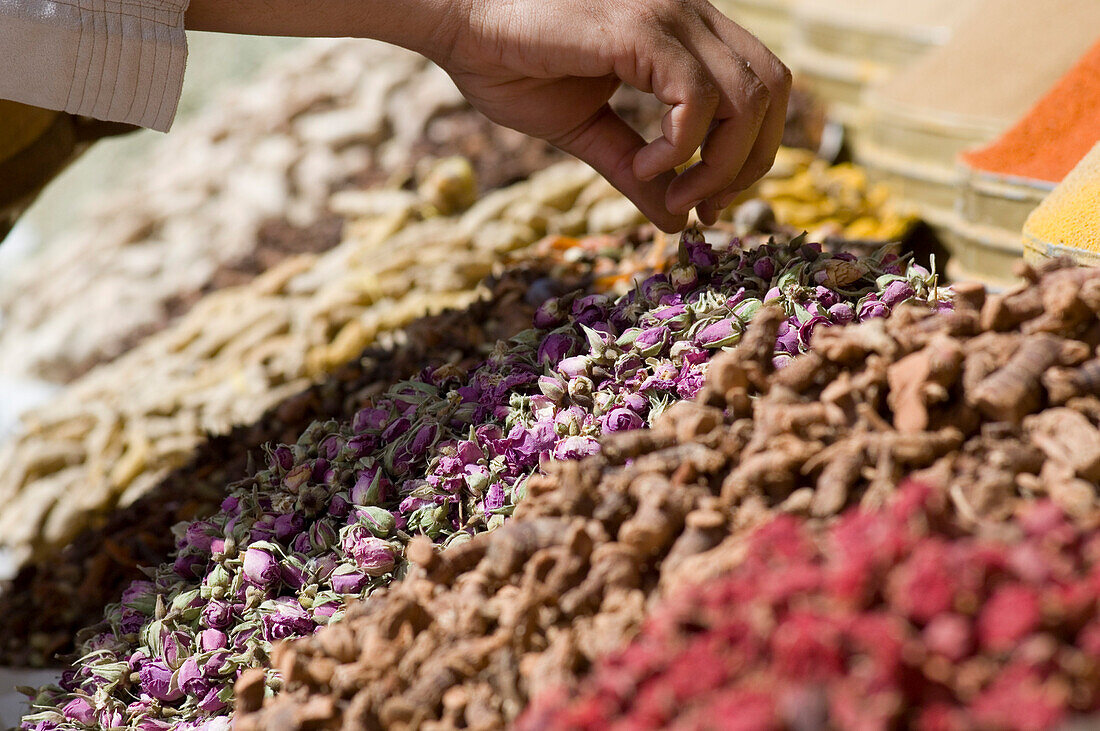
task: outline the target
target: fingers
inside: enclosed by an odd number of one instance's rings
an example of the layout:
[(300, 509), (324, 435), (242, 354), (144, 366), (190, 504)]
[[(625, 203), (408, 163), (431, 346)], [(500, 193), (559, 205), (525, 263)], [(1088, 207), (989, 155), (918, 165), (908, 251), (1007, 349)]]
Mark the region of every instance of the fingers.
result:
[(725, 208), (742, 192), (770, 170), (782, 140), (791, 88), (791, 74), (788, 68), (748, 32), (715, 10), (703, 16), (710, 29), (729, 47), (737, 47), (756, 75), (769, 90), (769, 100), (768, 107), (752, 149), (744, 163), (743, 168), (731, 184), (705, 203), (704, 209), (716, 217), (717, 212)]
[(633, 202), (646, 217), (661, 229), (670, 233), (682, 230), (686, 224), (686, 213), (674, 214), (669, 212), (665, 204), (666, 192), (675, 175), (673, 171), (666, 171), (649, 180), (642, 180), (634, 173), (634, 158), (646, 145), (645, 140), (606, 104), (575, 130), (562, 137), (551, 141), (565, 151), (587, 162)]
[(708, 135), (701, 149), (701, 161), (680, 175), (669, 187), (667, 205), (671, 212), (686, 212), (732, 185), (741, 172), (754, 147), (769, 105), (770, 92), (754, 73), (746, 61), (712, 35), (694, 39), (695, 50), (714, 75), (722, 96), (715, 125)]
[(634, 161), (634, 171), (639, 179), (648, 180), (687, 162), (703, 143), (720, 102), (720, 94), (710, 75), (700, 62), (684, 48), (667, 48), (670, 59), (653, 69), (652, 89), (660, 101), (672, 106), (662, 120), (662, 136), (640, 150)]
[(720, 208), (770, 169), (782, 138), (790, 87), (790, 76), (785, 66), (752, 35), (728, 19), (703, 0), (677, 0), (673, 2), (654, 2), (650, 7), (658, 23), (647, 31), (652, 54), (638, 66), (653, 69), (647, 80), (624, 79), (641, 88), (650, 88), (656, 96), (673, 107), (663, 121), (663, 136), (640, 150), (633, 168), (639, 179), (649, 180), (684, 163), (700, 148), (701, 161), (672, 181), (667, 191), (666, 206), (672, 214), (684, 214), (697, 207), (704, 222), (712, 222)]

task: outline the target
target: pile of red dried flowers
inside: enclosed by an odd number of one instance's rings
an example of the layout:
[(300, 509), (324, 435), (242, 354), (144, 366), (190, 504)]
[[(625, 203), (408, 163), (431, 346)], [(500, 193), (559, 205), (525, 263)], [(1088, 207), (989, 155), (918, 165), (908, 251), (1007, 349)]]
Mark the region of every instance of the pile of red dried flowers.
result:
[(723, 580), (683, 591), (651, 614), (639, 636), (625, 649), (600, 661), (592, 673), (571, 689), (557, 689), (536, 699), (517, 723), (519, 729), (685, 728), (874, 728), (905, 727), (932, 731), (975, 728), (1032, 729), (1053, 727), (1073, 713), (1100, 709), (1100, 531), (1076, 529), (1050, 501), (1029, 504), (995, 536), (963, 535), (949, 512), (943, 494), (910, 482), (880, 511), (849, 510), (825, 532), (814, 532), (806, 522), (784, 515), (752, 534), (743, 562)]
[[(266, 664), (273, 641), (308, 635), (341, 617), (348, 600), (364, 597), (402, 573), (405, 545), (418, 533), (449, 547), (501, 524), (523, 497), (527, 480), (550, 459), (577, 459), (599, 451), (598, 435), (644, 427), (676, 400), (692, 399), (702, 387), (710, 355), (738, 342), (746, 324), (762, 306), (784, 311), (772, 357), (779, 367), (806, 347), (815, 328), (877, 318), (908, 299), (938, 301), (934, 275), (883, 250), (867, 257), (825, 253), (800, 239), (744, 251), (736, 240), (714, 248), (695, 232), (681, 240), (676, 265), (643, 281), (621, 298), (581, 293), (548, 300), (535, 312), (535, 328), (498, 343), (488, 359), (468, 372), (444, 366), (397, 384), (347, 422), (315, 422), (292, 444), (269, 448), (266, 468), (232, 487), (218, 514), (182, 527), (174, 562), (150, 571), (150, 580), (134, 582), (80, 648), (84, 655), (57, 688), (44, 689), (35, 700), (38, 711), (23, 720), (27, 729), (125, 727), (151, 730), (225, 727), (235, 680), (243, 669)], [(278, 688), (278, 676), (271, 674), (268, 687)]]

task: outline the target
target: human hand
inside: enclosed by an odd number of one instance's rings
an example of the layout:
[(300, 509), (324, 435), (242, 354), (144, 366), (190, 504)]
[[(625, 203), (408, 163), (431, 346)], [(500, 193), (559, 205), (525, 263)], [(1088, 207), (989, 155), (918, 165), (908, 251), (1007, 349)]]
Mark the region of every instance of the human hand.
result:
[[(712, 224), (721, 210), (771, 167), (782, 136), (790, 87), (790, 72), (763, 44), (704, 0), (462, 0), (451, 4), (455, 10), (428, 55), (447, 71), (470, 102), (493, 121), (546, 140), (592, 165), (666, 232), (684, 228), (687, 214), (694, 207), (703, 223)], [(608, 100), (623, 81), (672, 106), (662, 121), (662, 137), (648, 143), (608, 106)], [(701, 161), (677, 176), (675, 168), (688, 161), (701, 146)]]

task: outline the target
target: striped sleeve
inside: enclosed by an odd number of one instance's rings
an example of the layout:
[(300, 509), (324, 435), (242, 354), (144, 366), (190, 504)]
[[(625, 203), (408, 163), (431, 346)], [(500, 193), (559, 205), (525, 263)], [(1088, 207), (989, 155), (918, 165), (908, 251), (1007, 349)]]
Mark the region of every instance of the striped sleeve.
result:
[(0, 0), (0, 98), (108, 121), (123, 122), (167, 132), (174, 118), (182, 86), (187, 53), (183, 16), (189, 0)]

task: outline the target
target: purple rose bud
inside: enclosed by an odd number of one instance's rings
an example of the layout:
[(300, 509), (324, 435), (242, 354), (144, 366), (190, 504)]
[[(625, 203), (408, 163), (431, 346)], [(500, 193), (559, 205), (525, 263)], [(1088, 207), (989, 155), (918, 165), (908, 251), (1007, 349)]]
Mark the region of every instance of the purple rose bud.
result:
[(775, 264), (771, 257), (765, 256), (755, 261), (753, 265), (753, 271), (756, 276), (767, 281), (771, 280), (775, 273)]
[(312, 632), (316, 627), (310, 615), (296, 600), (288, 597), (284, 597), (276, 600), (275, 607), (271, 613), (265, 615), (262, 620), (263, 638), (271, 642), (305, 635)]
[(796, 319), (792, 324), (791, 319), (780, 323), (778, 331), (776, 350), (780, 352), (793, 354), (798, 352), (798, 329), (799, 325)]
[(233, 620), (233, 609), (226, 602), (215, 599), (211, 599), (202, 610), (202, 623), (206, 624), (210, 629), (217, 630), (222, 630), (227, 628)]
[(285, 471), (291, 469), (294, 463), (294, 456), (291, 448), (285, 445), (280, 445), (272, 451), (271, 456), (272, 466)]
[(859, 305), (858, 316), (860, 322), (889, 315), (890, 311), (886, 305), (875, 299), (868, 299)]
[(388, 479), (382, 475), (381, 468), (376, 465), (358, 472), (356, 482), (350, 494), (351, 502), (355, 505), (377, 505), (388, 499), (391, 485)]
[(611, 432), (626, 431), (641, 428), (645, 423), (638, 414), (631, 410), (623, 407), (618, 407), (611, 411), (601, 419), (601, 425), (604, 432)]
[(368, 529), (361, 525), (356, 525), (347, 530), (341, 543), (341, 547), (345, 555), (353, 559), (358, 567), (371, 576), (381, 576), (393, 570), (396, 562), (394, 552), (391, 546), (383, 540), (372, 535)]
[(624, 406), (636, 413), (643, 415), (649, 411), (650, 405), (648, 399), (637, 393), (628, 393), (623, 398)]
[(558, 298), (551, 298), (539, 305), (534, 314), (533, 319), (533, 323), (536, 328), (543, 329), (551, 329), (563, 323), (566, 315)]
[(392, 441), (406, 432), (412, 427), (409, 418), (401, 417), (390, 423), (382, 432), (381, 437), (383, 441), (387, 443)]
[(208, 652), (226, 648), (228, 644), (228, 639), (225, 633), (218, 629), (206, 629), (199, 633), (199, 647), (201, 651)]
[(243, 561), (243, 570), (246, 577), (253, 583), (262, 587), (267, 587), (280, 580), (279, 561), (272, 553), (265, 549), (252, 546), (246, 550)]
[(309, 554), (313, 549), (309, 533), (302, 533), (294, 537), (294, 538), (290, 545), (292, 552), (298, 554)]
[(813, 333), (819, 326), (829, 326), (833, 324), (828, 318), (821, 316), (814, 316), (800, 326), (798, 330), (798, 336), (799, 342), (803, 349), (808, 349), (810, 344)]
[(768, 302), (779, 298), (783, 295), (779, 287), (771, 287), (765, 295), (763, 302)]
[(121, 604), (125, 607), (149, 614), (151, 614), (155, 605), (156, 590), (152, 582), (144, 580), (133, 580), (124, 591), (121, 598)]
[(332, 496), (328, 506), (328, 513), (339, 518), (346, 516), (350, 512), (351, 504), (343, 495), (339, 493)]
[(316, 604), (313, 608), (313, 615), (314, 621), (320, 624), (326, 624), (336, 613), (340, 608), (340, 604), (334, 602), (330, 602), (317, 606)]
[(342, 450), (345, 443), (344, 439), (338, 435), (333, 434), (323, 440), (319, 446), (318, 451), (321, 456), (330, 461), (336, 459)]
[(841, 324), (849, 323), (855, 319), (855, 312), (851, 304), (844, 302), (840, 302), (828, 308), (828, 316), (835, 322)]
[(727, 298), (726, 302), (726, 306), (731, 309), (735, 307), (745, 300), (748, 296), (747, 291), (745, 287), (740, 287), (735, 294)]
[(202, 699), (196, 704), (200, 709), (210, 714), (214, 714), (226, 708), (227, 704), (218, 697), (219, 688), (213, 686)]
[(303, 567), (300, 562), (289, 562), (280, 566), (280, 579), (289, 587), (296, 590), (301, 589), (307, 582), (307, 575)]
[(176, 683), (183, 692), (194, 697), (202, 698), (210, 689), (212, 684), (204, 676), (201, 668), (195, 658), (191, 657), (184, 661), (179, 670), (176, 677)]
[(221, 511), (234, 515), (236, 514), (239, 509), (239, 498), (231, 496), (224, 499), (220, 505)]
[(178, 555), (173, 564), (173, 569), (178, 576), (187, 579), (192, 579), (199, 578), (203, 575), (207, 562), (206, 556), (190, 553), (185, 553)]
[(186, 532), (186, 542), (192, 547), (200, 551), (208, 552), (210, 548), (213, 537), (214, 525), (207, 521), (196, 521), (188, 526)]
[(600, 449), (599, 444), (596, 440), (589, 437), (577, 436), (570, 436), (560, 441), (553, 450), (553, 458), (560, 460), (578, 460), (599, 453)]
[(557, 370), (568, 379), (574, 378), (587, 375), (588, 371), (589, 360), (587, 356), (573, 356), (562, 360), (558, 363)]
[(495, 482), (489, 488), (484, 500), (484, 508), (486, 512), (497, 510), (503, 507), (505, 503), (506, 495), (503, 486), (500, 482)]
[(692, 264), (698, 267), (713, 267), (718, 261), (717, 255), (711, 246), (704, 240), (689, 242), (684, 243), (687, 261)]
[(89, 725), (93, 724), (95, 719), (94, 712), (94, 708), (88, 700), (79, 697), (74, 699), (64, 706), (61, 713), (68, 719), (81, 724)]
[(574, 337), (564, 333), (551, 333), (544, 338), (540, 344), (537, 353), (537, 362), (541, 365), (553, 365), (567, 357), (577, 347), (578, 343)]
[(670, 330), (667, 326), (663, 325), (647, 329), (640, 333), (634, 342), (634, 348), (643, 355), (649, 357), (654, 356), (661, 352), (667, 344), (671, 335)]
[(173, 702), (181, 698), (185, 694), (173, 681), (173, 672), (163, 660), (155, 659), (143, 664), (139, 671), (139, 678), (142, 690), (151, 697), (166, 702)]
[(742, 333), (742, 327), (740, 321), (734, 318), (726, 318), (710, 324), (698, 330), (694, 337), (694, 344), (699, 347), (706, 348), (717, 348), (735, 344), (740, 340)]
[(336, 528), (327, 520), (317, 520), (310, 528), (306, 535), (309, 547), (305, 553), (309, 553), (315, 551), (323, 551), (329, 549), (337, 543), (338, 539)]
[(418, 457), (428, 450), (435, 441), (438, 434), (438, 426), (435, 424), (425, 424), (418, 429), (411, 442), (409, 448), (410, 454), (414, 457)]
[(605, 295), (593, 294), (578, 298), (573, 302), (572, 313), (577, 323), (590, 326), (605, 319), (608, 309), (608, 299)]
[(384, 409), (367, 407), (356, 413), (353, 422), (353, 431), (359, 434), (366, 432), (378, 432), (382, 430), (389, 421), (390, 412)]
[(880, 299), (887, 307), (892, 308), (915, 296), (916, 292), (910, 283), (903, 279), (898, 279), (890, 282), (884, 289)]
[(305, 519), (300, 515), (296, 513), (285, 513), (277, 517), (274, 522), (274, 526), (275, 536), (281, 541), (285, 541), (301, 532), (305, 524)]
[(347, 566), (341, 566), (332, 573), (330, 578), (333, 591), (338, 594), (359, 594), (370, 582), (370, 577), (364, 573)]
[(566, 385), (559, 377), (553, 376), (540, 376), (538, 380), (538, 386), (542, 394), (551, 400), (555, 403), (559, 403), (565, 396), (566, 392)]
[(832, 307), (841, 302), (841, 298), (839, 294), (833, 290), (823, 286), (816, 286), (814, 296), (817, 302), (827, 309)]

